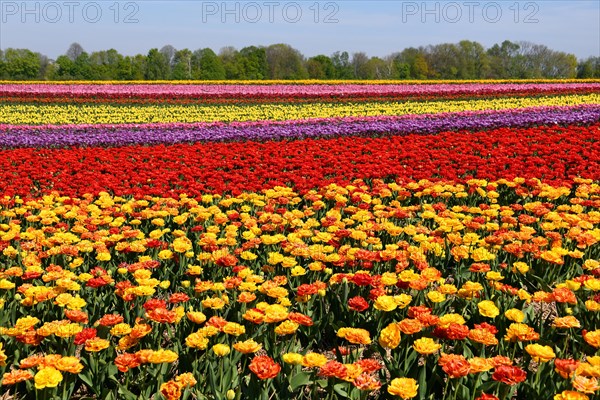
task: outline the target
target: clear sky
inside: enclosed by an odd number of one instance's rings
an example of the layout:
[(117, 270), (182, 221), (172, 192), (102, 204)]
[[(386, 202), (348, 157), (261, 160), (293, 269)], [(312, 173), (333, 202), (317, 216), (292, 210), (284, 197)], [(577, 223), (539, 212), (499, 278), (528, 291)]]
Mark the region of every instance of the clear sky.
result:
[(464, 39), (477, 41), (487, 47), (505, 40), (518, 41), (522, 40), (545, 45), (553, 49), (572, 53), (581, 58), (600, 55), (600, 0), (558, 1), (549, 0), (531, 1), (422, 1), (386, 0), (382, 1), (324, 0), (294, 0), (221, 1), (181, 0), (160, 1), (148, 0), (125, 1), (109, 0), (60, 0), (48, 1), (0, 0), (0, 48), (28, 48), (54, 58), (64, 53), (72, 42), (79, 42), (87, 52), (114, 48), (124, 55), (146, 54), (150, 48), (171, 44), (177, 49), (188, 48), (192, 50), (208, 47), (217, 51), (225, 46), (233, 46), (239, 49), (249, 45), (290, 44), (308, 57), (320, 54), (330, 55), (337, 50), (351, 52), (364, 51), (370, 56), (383, 56), (408, 47), (459, 41)]

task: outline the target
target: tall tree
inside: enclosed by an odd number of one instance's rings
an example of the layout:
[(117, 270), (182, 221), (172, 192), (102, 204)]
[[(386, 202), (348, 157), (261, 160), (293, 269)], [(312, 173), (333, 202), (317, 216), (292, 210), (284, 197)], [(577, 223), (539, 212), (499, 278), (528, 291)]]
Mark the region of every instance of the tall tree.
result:
[(137, 54), (136, 56), (130, 58), (130, 78), (128, 79), (135, 80), (142, 80), (145, 78), (145, 74), (147, 69), (147, 57), (141, 54)]
[(335, 68), (332, 61), (328, 56), (324, 55), (320, 55), (313, 57), (309, 58), (306, 63), (306, 68), (310, 79), (331, 79), (335, 78)]
[(353, 76), (357, 79), (367, 79), (369, 74), (368, 75), (367, 65), (369, 61), (369, 57), (363, 52), (357, 52), (352, 54), (351, 63), (353, 70)]
[(62, 55), (57, 58), (56, 62), (57, 68), (55, 75), (57, 79), (62, 80), (68, 80), (75, 79), (74, 72), (74, 61), (69, 58), (67, 55)]
[(524, 72), (520, 66), (521, 62), (521, 58), (519, 51), (520, 47), (518, 43), (515, 43), (505, 39), (500, 45), (495, 44), (487, 50), (487, 52), (490, 68), (489, 77), (497, 79), (514, 78), (519, 78)]
[(78, 56), (74, 62), (73, 67), (73, 74), (75, 79), (80, 80), (90, 80), (94, 78), (93, 71), (91, 63), (90, 58), (87, 52), (83, 52)]
[(443, 43), (436, 45), (431, 45), (426, 48), (426, 56), (428, 67), (428, 76), (433, 78), (442, 79), (455, 79), (459, 78), (460, 65), (461, 59), (460, 51), (457, 45), (450, 43)]
[(589, 79), (590, 78), (600, 78), (600, 57), (588, 57), (588, 58), (580, 61), (577, 68), (577, 78)]
[(393, 59), (395, 72), (400, 79), (426, 79), (429, 73), (429, 68), (426, 57), (425, 49), (421, 48), (409, 47), (394, 55)]
[(368, 61), (365, 67), (367, 79), (373, 79), (377, 80), (382, 79), (391, 79), (391, 70), (389, 64), (383, 59), (379, 57), (371, 57)]
[(304, 66), (304, 60), (302, 54), (297, 50), (286, 44), (276, 44), (268, 46), (265, 50), (269, 75), (269, 79), (303, 79), (309, 77)]
[(119, 70), (123, 57), (116, 49), (110, 49), (106, 51), (100, 51), (91, 53), (89, 58), (92, 68), (92, 74), (94, 79), (105, 80), (112, 80), (119, 79)]
[(4, 56), (4, 52), (1, 48), (0, 51), (0, 79), (12, 79), (11, 77), (7, 75), (5, 67)]
[(225, 69), (221, 60), (212, 49), (206, 48), (201, 50), (197, 50), (194, 54), (198, 67), (197, 73), (194, 77), (197, 79), (206, 80), (224, 80), (226, 77)]
[(173, 60), (173, 64), (171, 76), (171, 79), (180, 80), (188, 80), (192, 79), (192, 53), (188, 48), (176, 51)]
[(343, 52), (337, 51), (331, 55), (331, 59), (335, 72), (335, 79), (350, 79), (354, 78), (354, 72), (352, 67), (350, 63), (349, 56), (348, 52), (344, 51)]
[(38, 53), (37, 55), (39, 60), (40, 67), (37, 79), (42, 80), (50, 80), (54, 79), (57, 67), (55, 63), (46, 56)]
[(172, 71), (172, 70), (174, 66), (175, 55), (177, 51), (172, 45), (164, 45), (159, 51), (166, 61), (166, 67), (167, 71), (165, 80), (166, 79), (170, 79)]
[(391, 79), (406, 79), (410, 78), (410, 63), (402, 57), (402, 53), (396, 52), (389, 55), (384, 58), (387, 67), (389, 71), (388, 74)]
[(227, 46), (222, 48), (219, 53), (219, 59), (220, 59), (225, 71), (225, 75), (226, 79), (247, 79), (244, 72), (244, 68), (242, 64), (241, 59), (239, 52), (235, 47), (231, 46)]
[(160, 53), (158, 49), (154, 48), (154, 49), (149, 50), (148, 54), (146, 58), (146, 63), (145, 78), (149, 80), (161, 80), (168, 79), (169, 75), (169, 70), (168, 61), (164, 54)]
[(428, 76), (430, 76), (430, 68), (426, 57), (424, 52), (420, 48), (415, 54), (411, 66), (411, 74), (412, 78), (417, 79), (427, 79)]
[(71, 61), (75, 61), (84, 51), (83, 47), (79, 44), (79, 43), (76, 42), (72, 43), (68, 49), (65, 54)]
[(37, 54), (27, 49), (21, 49), (7, 48), (2, 55), (3, 61), (3, 69), (6, 75), (12, 79), (22, 80), (35, 79), (39, 77), (40, 67), (40, 56)]
[(267, 78), (268, 72), (268, 67), (266, 53), (266, 49), (263, 47), (249, 46), (241, 49), (239, 53), (241, 65), (246, 79), (257, 80), (262, 80)]
[(525, 61), (525, 65), (528, 77), (535, 78), (571, 78), (576, 76), (577, 60), (575, 56), (562, 52), (551, 50), (547, 46), (528, 42), (520, 42), (520, 51)]
[(464, 40), (459, 42), (458, 47), (460, 58), (459, 70), (458, 77), (461, 79), (480, 79), (489, 76), (490, 72), (490, 67), (488, 57), (483, 46), (477, 42)]

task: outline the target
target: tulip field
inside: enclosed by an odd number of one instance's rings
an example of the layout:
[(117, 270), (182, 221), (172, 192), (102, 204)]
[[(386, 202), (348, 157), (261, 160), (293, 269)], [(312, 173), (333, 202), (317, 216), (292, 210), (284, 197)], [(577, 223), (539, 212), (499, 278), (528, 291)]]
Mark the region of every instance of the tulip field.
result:
[(172, 83), (168, 82), (0, 83), (0, 400), (99, 399), (125, 400), (342, 399), (502, 400), (523, 399), (583, 400), (600, 398), (600, 81), (545, 81), (412, 82), (338, 81)]

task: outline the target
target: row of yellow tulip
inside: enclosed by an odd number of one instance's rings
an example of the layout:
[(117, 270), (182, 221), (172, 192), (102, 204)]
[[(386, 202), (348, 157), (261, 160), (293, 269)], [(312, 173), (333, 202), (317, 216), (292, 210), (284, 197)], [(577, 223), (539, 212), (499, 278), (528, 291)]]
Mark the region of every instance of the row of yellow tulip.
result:
[(130, 123), (218, 122), (251, 121), (271, 120), (280, 121), (319, 118), (385, 116), (415, 114), (427, 114), (466, 111), (510, 109), (543, 106), (562, 106), (600, 103), (600, 93), (587, 95), (573, 95), (549, 97), (507, 98), (476, 100), (441, 101), (422, 102), (418, 101), (394, 102), (284, 104), (250, 105), (190, 105), (186, 106), (174, 105), (127, 106), (99, 105), (54, 105), (0, 104), (0, 124), (105, 124)]

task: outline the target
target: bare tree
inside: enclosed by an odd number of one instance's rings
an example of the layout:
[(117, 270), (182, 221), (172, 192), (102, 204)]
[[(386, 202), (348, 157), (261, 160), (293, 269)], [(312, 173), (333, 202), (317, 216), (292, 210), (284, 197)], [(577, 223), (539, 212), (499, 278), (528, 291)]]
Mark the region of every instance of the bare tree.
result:
[(85, 52), (83, 48), (79, 43), (75, 42), (71, 44), (66, 53), (66, 55), (71, 61), (75, 61), (81, 54)]
[(165, 58), (166, 59), (169, 66), (170, 67), (172, 67), (174, 63), (174, 59), (177, 51), (172, 45), (164, 45), (159, 51)]

